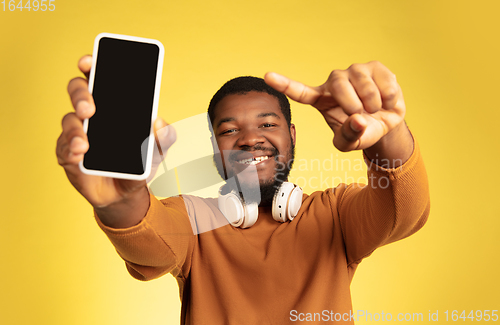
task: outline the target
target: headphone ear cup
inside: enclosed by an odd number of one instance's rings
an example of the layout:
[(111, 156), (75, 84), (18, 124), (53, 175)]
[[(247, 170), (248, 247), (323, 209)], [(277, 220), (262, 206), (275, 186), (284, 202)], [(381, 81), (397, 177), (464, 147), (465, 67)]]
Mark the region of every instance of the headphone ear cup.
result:
[(256, 203), (252, 203), (250, 204), (244, 205), (245, 214), (243, 220), (242, 224), (239, 226), (242, 228), (248, 228), (254, 225), (256, 222), (258, 218), (258, 204)]
[(297, 215), (300, 208), (302, 204), (303, 191), (299, 186), (295, 186), (290, 195), (290, 197), (288, 203), (287, 212), (287, 216), (289, 220), (293, 220), (296, 215)]
[(245, 214), (244, 208), (238, 196), (232, 192), (224, 195), (221, 194), (221, 190), (219, 190), (218, 205), (219, 209), (231, 225), (238, 227), (243, 223)]
[(233, 191), (227, 194), (222, 194), (222, 186), (219, 190), (218, 203), (219, 209), (231, 225), (235, 227), (248, 228), (255, 224), (258, 218), (258, 203), (253, 203), (246, 205), (242, 203), (239, 196)]
[(272, 213), (274, 220), (281, 222), (285, 222), (288, 220), (292, 220), (297, 214), (300, 207), (302, 203), (302, 189), (294, 184), (287, 182), (283, 182), (273, 198)]

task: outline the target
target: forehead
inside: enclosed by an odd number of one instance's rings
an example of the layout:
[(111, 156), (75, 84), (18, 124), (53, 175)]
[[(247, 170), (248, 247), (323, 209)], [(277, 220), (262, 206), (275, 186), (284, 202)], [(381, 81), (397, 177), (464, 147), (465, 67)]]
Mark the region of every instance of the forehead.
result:
[(215, 107), (214, 112), (214, 126), (217, 126), (219, 121), (223, 119), (232, 118), (237, 120), (255, 117), (267, 112), (276, 114), (279, 118), (284, 119), (284, 116), (281, 110), (279, 102), (277, 98), (265, 92), (260, 92), (253, 91), (243, 94), (233, 94), (225, 96)]

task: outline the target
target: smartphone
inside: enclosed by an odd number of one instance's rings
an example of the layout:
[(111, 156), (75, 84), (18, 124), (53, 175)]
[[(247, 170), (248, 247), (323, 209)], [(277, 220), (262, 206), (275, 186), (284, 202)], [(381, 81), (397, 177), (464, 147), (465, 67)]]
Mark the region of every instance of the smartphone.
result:
[(89, 90), (93, 97), (96, 108), (95, 114), (89, 119), (84, 120), (83, 126), (89, 140), (89, 149), (80, 163), (80, 170), (86, 174), (117, 178), (136, 180), (144, 180), (150, 175), (154, 144), (153, 122), (156, 119), (163, 63), (164, 47), (158, 40), (108, 33), (102, 33), (95, 37), (91, 69), (89, 77)]

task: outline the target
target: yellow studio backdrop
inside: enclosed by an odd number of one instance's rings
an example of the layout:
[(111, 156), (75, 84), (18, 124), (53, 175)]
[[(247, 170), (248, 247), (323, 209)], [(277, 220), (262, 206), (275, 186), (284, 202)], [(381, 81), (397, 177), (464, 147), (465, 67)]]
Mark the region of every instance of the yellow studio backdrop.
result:
[[(53, 11), (26, 9), (27, 0), (6, 1), (0, 3), (0, 126), (2, 184), (1, 189), (0, 254), (0, 324), (178, 324), (180, 308), (177, 285), (170, 275), (145, 284), (129, 276), (122, 261), (94, 221), (91, 208), (69, 183), (54, 154), (62, 117), (72, 110), (66, 91), (68, 81), (79, 74), (76, 63), (82, 55), (91, 53), (94, 37), (102, 31), (159, 39), (165, 46), (166, 51), (158, 114), (171, 123), (205, 112), (212, 94), (227, 80), (238, 75), (262, 75), (270, 69), (311, 85), (322, 84), (332, 69), (348, 67), (351, 63), (380, 60), (396, 74), (404, 92), (407, 106), (406, 120), (421, 146), (428, 171), (431, 188), (431, 214), (427, 225), (412, 237), (379, 249), (359, 266), (352, 284), (353, 310), (373, 314), (359, 319), (358, 324), (368, 324), (388, 312), (395, 319), (400, 312), (409, 320), (420, 313), (424, 318), (417, 323), (446, 323), (445, 310), (451, 319), (452, 311), (500, 310), (500, 255), (498, 234), (500, 226), (498, 155), (499, 149), (499, 10), (498, 1), (295, 1), (256, 0), (252, 1), (51, 1)], [(303, 164), (314, 159), (360, 159), (360, 153), (341, 154), (331, 146), (332, 133), (314, 108), (292, 103), (293, 120), (297, 128), (297, 162), (291, 179), (300, 180), (308, 193), (326, 186), (315, 178), (327, 172)], [(347, 181), (362, 178), (365, 172), (345, 164), (331, 174)], [(429, 321), (429, 312), (439, 314), (439, 322)], [(472, 323), (470, 319), (459, 319), (457, 323)]]

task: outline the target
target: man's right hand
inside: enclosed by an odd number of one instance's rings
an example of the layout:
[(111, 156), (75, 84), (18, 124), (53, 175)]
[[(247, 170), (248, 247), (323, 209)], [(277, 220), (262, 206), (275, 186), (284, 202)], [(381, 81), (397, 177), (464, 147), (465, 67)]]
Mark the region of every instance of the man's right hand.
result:
[[(75, 112), (67, 114), (62, 121), (62, 132), (57, 141), (56, 153), (59, 164), (64, 168), (70, 182), (89, 202), (93, 206), (102, 222), (108, 226), (116, 228), (124, 228), (132, 226), (140, 222), (145, 215), (149, 206), (149, 194), (145, 181), (138, 181), (119, 179), (83, 174), (78, 166), (89, 147), (88, 139), (83, 129), (83, 120), (92, 116), (96, 110), (92, 96), (88, 90), (88, 80), (79, 76), (71, 80), (68, 85), (68, 92)], [(175, 142), (176, 138), (175, 130), (167, 124), (159, 117), (154, 124), (156, 142), (155, 155), (153, 159), (152, 174), (153, 175), (169, 147)], [(80, 59), (78, 64), (79, 68), (88, 79), (92, 61), (91, 56), (85, 56)], [(157, 149), (161, 147), (161, 152)]]

